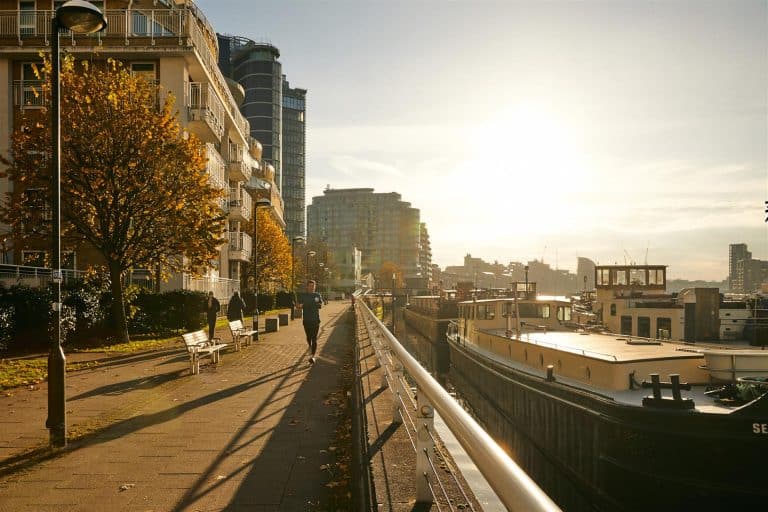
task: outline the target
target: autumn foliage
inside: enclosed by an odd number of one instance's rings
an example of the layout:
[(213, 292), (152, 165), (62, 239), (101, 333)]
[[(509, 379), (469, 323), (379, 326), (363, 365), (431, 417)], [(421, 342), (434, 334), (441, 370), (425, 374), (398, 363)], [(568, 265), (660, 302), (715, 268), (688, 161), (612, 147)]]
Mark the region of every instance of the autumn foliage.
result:
[[(225, 217), (217, 202), (223, 192), (210, 185), (205, 169), (206, 159), (203, 146), (199, 140), (183, 133), (174, 113), (174, 100), (170, 94), (161, 102), (162, 90), (143, 79), (132, 75), (118, 62), (111, 59), (97, 67), (85, 61), (77, 65), (71, 57), (63, 60), (61, 79), (61, 134), (62, 138), (61, 193), (63, 250), (91, 247), (101, 256), (110, 274), (114, 304), (115, 328), (119, 338), (127, 339), (121, 279), (125, 271), (132, 268), (162, 268), (166, 270), (199, 269), (206, 266), (218, 254)], [(11, 226), (15, 240), (48, 239), (51, 223), (30, 218), (31, 213), (24, 190), (37, 189), (45, 204), (50, 204), (50, 162), (51, 140), (49, 110), (41, 113), (30, 110), (13, 135), (11, 161), (6, 175), (16, 184), (17, 195), (8, 194), (0, 207), (0, 218)], [(50, 83), (46, 82), (39, 94), (49, 95)], [(36, 220), (36, 229), (29, 229), (30, 220)], [(45, 63), (43, 71), (49, 71), (50, 63)]]
[(257, 220), (256, 263), (256, 272), (257, 286), (259, 290), (272, 290), (276, 287), (290, 288), (292, 259), (290, 244), (282, 229), (266, 208), (260, 208), (256, 210)]

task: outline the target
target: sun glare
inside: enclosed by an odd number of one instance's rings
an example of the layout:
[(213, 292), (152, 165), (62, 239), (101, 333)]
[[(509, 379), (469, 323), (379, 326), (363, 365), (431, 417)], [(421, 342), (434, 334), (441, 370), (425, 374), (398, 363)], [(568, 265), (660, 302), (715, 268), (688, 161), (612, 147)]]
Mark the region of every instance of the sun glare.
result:
[[(492, 119), (474, 129), (471, 145), (474, 149), (470, 163), (483, 185), (483, 193), (489, 200), (484, 205), (495, 213), (508, 215), (512, 212), (519, 214), (527, 212), (536, 213), (537, 225), (528, 227), (539, 232), (545, 230), (562, 231), (564, 221), (571, 217), (578, 194), (588, 186), (584, 162), (568, 125), (546, 109), (527, 104), (521, 104), (505, 109)], [(483, 237), (489, 233), (477, 233)]]

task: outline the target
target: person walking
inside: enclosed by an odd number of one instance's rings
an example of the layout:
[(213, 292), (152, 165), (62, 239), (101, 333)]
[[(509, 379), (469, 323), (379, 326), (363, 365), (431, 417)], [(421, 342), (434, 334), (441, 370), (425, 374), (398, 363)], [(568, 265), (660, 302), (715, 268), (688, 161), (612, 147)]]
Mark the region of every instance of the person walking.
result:
[(227, 309), (227, 317), (229, 321), (243, 320), (243, 316), (246, 305), (244, 301), (240, 295), (238, 291), (234, 291), (233, 295), (230, 299)]
[(207, 318), (209, 330), (209, 341), (211, 341), (214, 337), (217, 316), (220, 310), (220, 304), (218, 300), (214, 297), (213, 291), (209, 291), (208, 295), (206, 307)]
[(316, 283), (313, 279), (307, 282), (307, 291), (302, 295), (301, 300), (298, 306), (302, 311), (303, 325), (311, 355), (309, 359), (310, 364), (315, 364), (315, 355), (317, 348), (317, 340), (320, 323), (319, 311), (323, 303), (322, 296), (315, 291)]

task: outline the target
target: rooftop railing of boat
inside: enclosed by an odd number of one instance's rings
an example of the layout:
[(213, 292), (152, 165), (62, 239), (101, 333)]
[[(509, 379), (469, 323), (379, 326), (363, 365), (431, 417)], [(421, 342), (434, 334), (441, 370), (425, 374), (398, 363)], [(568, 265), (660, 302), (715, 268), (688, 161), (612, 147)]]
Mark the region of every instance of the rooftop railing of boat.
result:
[[(413, 423), (406, 430), (416, 452), (416, 501), (422, 503), (434, 503), (433, 487), (428, 473), (438, 474), (431, 459), (434, 446), (434, 410), (438, 413), (508, 510), (525, 512), (556, 511), (561, 510), (538, 486), (408, 352), (362, 301), (356, 301), (357, 314), (362, 318), (380, 364), (384, 371), (388, 386), (395, 397), (393, 401), (393, 422), (401, 424), (406, 417)], [(408, 374), (417, 387), (416, 400), (414, 404), (410, 386), (404, 380), (404, 373)]]

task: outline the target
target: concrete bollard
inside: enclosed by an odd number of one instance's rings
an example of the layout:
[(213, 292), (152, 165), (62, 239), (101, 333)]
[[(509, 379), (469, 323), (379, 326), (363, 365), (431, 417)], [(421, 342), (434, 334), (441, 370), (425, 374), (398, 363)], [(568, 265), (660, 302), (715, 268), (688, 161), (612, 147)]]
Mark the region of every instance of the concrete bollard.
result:
[(279, 325), (282, 326), (287, 326), (289, 322), (289, 314), (287, 313), (279, 313), (278, 315)]
[(279, 322), (278, 318), (272, 317), (265, 319), (265, 331), (268, 332), (277, 332), (279, 329)]

